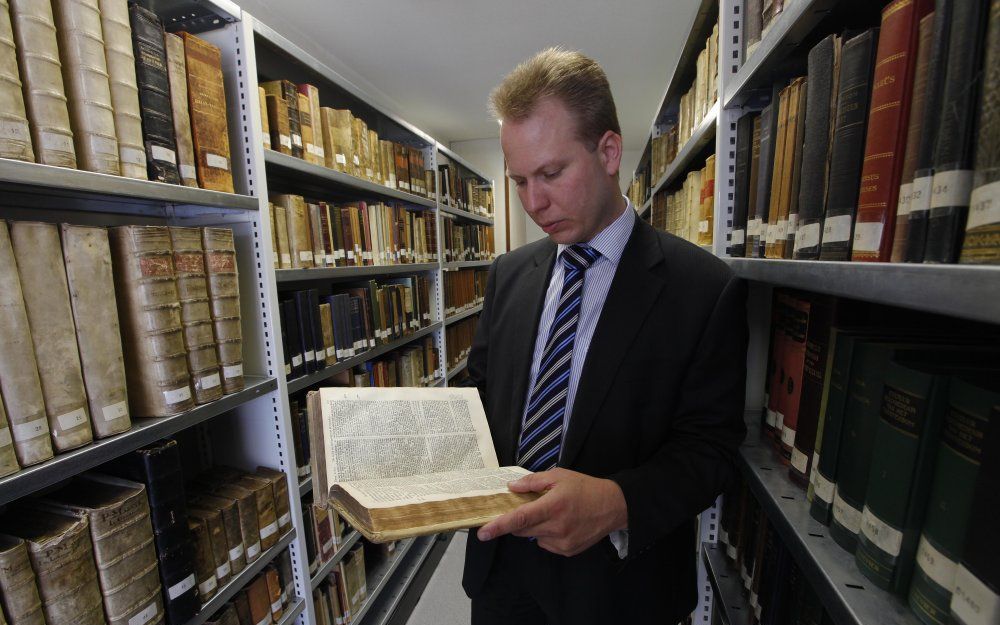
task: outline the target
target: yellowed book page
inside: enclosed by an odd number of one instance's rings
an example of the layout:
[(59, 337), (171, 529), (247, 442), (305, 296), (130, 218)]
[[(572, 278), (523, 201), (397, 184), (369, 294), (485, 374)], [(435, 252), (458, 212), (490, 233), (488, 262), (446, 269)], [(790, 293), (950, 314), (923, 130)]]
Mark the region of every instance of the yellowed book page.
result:
[(337, 485), (366, 508), (375, 509), (450, 500), (459, 497), (475, 497), (509, 493), (508, 483), (530, 474), (527, 469), (517, 466), (452, 471), (385, 479), (371, 479), (346, 482)]

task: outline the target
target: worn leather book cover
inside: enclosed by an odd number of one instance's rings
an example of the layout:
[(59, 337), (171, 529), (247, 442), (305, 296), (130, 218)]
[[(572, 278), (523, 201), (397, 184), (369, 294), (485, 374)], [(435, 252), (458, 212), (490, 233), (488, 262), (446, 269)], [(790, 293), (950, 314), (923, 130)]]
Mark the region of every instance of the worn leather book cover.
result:
[(0, 103), (0, 122), (3, 128), (3, 135), (0, 139), (0, 157), (21, 160), (31, 162), (35, 160), (28, 121), (22, 91), (22, 82), (20, 78), (9, 7), (6, 0), (0, 0)]
[(282, 207), (286, 212), (286, 226), (288, 241), (288, 248), (292, 268), (310, 268), (315, 266), (314, 261), (310, 223), (307, 206), (302, 196), (286, 194), (276, 194), (272, 196), (276, 206)]
[(422, 153), (418, 148), (412, 147), (407, 147), (407, 153), (410, 187), (410, 192), (420, 195), (427, 194), (423, 188), (423, 160)]
[(142, 128), (131, 28), (126, 0), (98, 0), (104, 38), (107, 67), (111, 93), (111, 101), (114, 111), (114, 121), (119, 150), (121, 175), (144, 180), (148, 178), (145, 152), (143, 143)]
[(126, 431), (131, 427), (128, 405), (126, 378), (108, 233), (106, 228), (61, 224), (62, 250), (84, 382), (94, 437), (103, 438)]
[(759, 236), (760, 226), (760, 221), (757, 217), (757, 191), (759, 180), (761, 132), (763, 113), (756, 115), (753, 121), (749, 160), (749, 177), (747, 193), (746, 224), (746, 230), (743, 257), (752, 257), (754, 249), (754, 237)]
[(280, 269), (288, 269), (292, 268), (292, 257), (290, 251), (290, 246), (287, 216), (287, 209), (283, 206), (272, 204), (274, 212), (274, 226), (277, 243), (277, 257)]
[(791, 169), (790, 184), (785, 202), (787, 229), (785, 238), (777, 244), (778, 250), (782, 258), (791, 259), (798, 226), (799, 207), (798, 203), (799, 191), (801, 184), (801, 164), (803, 156), (803, 147), (805, 128), (805, 122), (804, 118), (807, 104), (807, 82), (804, 77), (797, 90), (796, 116), (793, 135), (789, 129), (790, 136), (788, 138), (794, 142), (794, 150), (791, 161)]
[(391, 188), (397, 188), (394, 145), (393, 141), (383, 140), (379, 140), (381, 166), (383, 173), (383, 184)]
[(374, 129), (368, 129), (368, 151), (369, 167), (372, 171), (372, 175), (368, 177), (374, 182), (380, 184), (384, 184), (384, 178), (380, 164), (380, 147), (378, 134)]
[(260, 574), (253, 579), (247, 587), (246, 591), (252, 622), (258, 625), (263, 624), (271, 623), (271, 614), (269, 594), (266, 579), (264, 575)]
[(233, 605), (237, 613), (238, 621), (239, 625), (257, 625), (250, 616), (249, 603), (247, 596), (247, 590), (243, 589), (233, 598)]
[(883, 9), (872, 87), (864, 155), (852, 246), (851, 260), (889, 262), (895, 222), (895, 210), (901, 182), (906, 137), (912, 101), (911, 94), (916, 63), (920, 19), (931, 10), (931, 0), (896, 0)]
[(325, 162), (326, 166), (345, 173), (351, 173), (353, 169), (353, 150), (351, 140), (351, 111), (344, 109), (334, 109), (327, 107), (321, 107), (320, 113), (325, 153)]
[(0, 342), (4, 347), (0, 352), (0, 387), (14, 443), (15, 454), (21, 466), (33, 465), (53, 457), (53, 452), (35, 353), (13, 250), (6, 221), (0, 223), (0, 306), (5, 312), (3, 321), (0, 325)]
[(34, 348), (49, 427), (55, 449), (61, 451), (77, 448), (92, 441), (93, 437), (65, 269), (60, 261), (62, 254), (58, 225), (38, 222), (12, 222), (10, 234)]
[(335, 266), (336, 262), (336, 256), (332, 238), (332, 227), (330, 221), (330, 214), (329, 205), (325, 202), (319, 202), (319, 214), (321, 227), (320, 230), (321, 242), (325, 257), (325, 266)]
[(200, 607), (197, 585), (197, 576), (194, 570), (195, 549), (186, 520), (177, 528), (183, 530), (182, 537), (173, 549), (160, 548), (158, 552), (166, 618), (167, 623), (171, 625), (183, 625), (197, 613)]
[(327, 366), (331, 366), (337, 362), (336, 350), (333, 336), (333, 328), (330, 305), (327, 303), (319, 304), (319, 315), (323, 339), (324, 349), (324, 357)]
[(194, 405), (183, 332), (180, 301), (177, 287), (169, 229), (162, 226), (121, 226), (110, 229), (110, 234), (119, 320), (123, 331), (130, 410), (134, 416), (169, 416), (191, 409)]
[(52, 7), (50, 0), (10, 0), (9, 6), (25, 107), (29, 123), (35, 159), (38, 163), (75, 168), (77, 163), (66, 95), (62, 73)]
[(236, 484), (220, 484), (213, 489), (213, 494), (224, 497), (234, 499), (237, 503), (240, 521), (240, 525), (244, 548), (245, 562), (249, 564), (256, 560), (262, 553), (260, 537), (260, 526), (258, 521), (256, 496), (254, 492)]
[(761, 111), (760, 153), (759, 159), (757, 193), (755, 202), (756, 212), (753, 217), (753, 222), (749, 228), (750, 234), (751, 256), (759, 258), (764, 256), (771, 192), (772, 171), (774, 163), (774, 149), (777, 131), (778, 101), (775, 100)]
[(24, 539), (35, 575), (46, 623), (72, 623), (82, 625), (105, 625), (106, 622), (87, 518), (56, 513), (30, 505), (30, 500), (22, 501), (17, 509), (9, 512), (0, 520), (0, 531)]
[(256, 508), (261, 546), (261, 550), (266, 550), (273, 546), (279, 538), (277, 518), (272, 485), (269, 480), (245, 474), (233, 483), (253, 492)]
[(211, 552), (211, 563), (216, 583), (220, 588), (232, 578), (232, 567), (229, 561), (229, 545), (225, 527), (225, 521), (221, 510), (217, 509), (213, 510), (195, 505), (189, 501), (188, 510), (188, 519), (195, 519), (204, 522), (208, 536)]
[(367, 127), (365, 123), (362, 119), (352, 116), (351, 121), (351, 131), (353, 159), (353, 168), (352, 175), (359, 178), (366, 179), (365, 170), (365, 161), (366, 155), (363, 143), (367, 141)]
[(187, 71), (184, 41), (180, 36), (170, 33), (165, 33), (165, 45), (175, 137), (177, 149), (177, 165), (182, 184), (191, 187), (198, 187), (197, 166), (193, 141), (191, 119), (188, 103)]
[(187, 75), (188, 101), (198, 180), (201, 188), (223, 192), (234, 193), (232, 177), (225, 90), (222, 69), (221, 52), (219, 48), (189, 33), (181, 32), (184, 43)]
[(216, 343), (207, 281), (201, 229), (195, 228), (171, 227), (169, 227), (177, 287), (181, 309), (181, 318), (188, 365), (196, 404), (203, 404), (222, 397), (222, 381), (217, 356)]
[(117, 625), (153, 621), (163, 614), (159, 572), (145, 487), (140, 483), (104, 475), (88, 473), (73, 480), (44, 498), (43, 503), (52, 509), (87, 518), (99, 582), (103, 598), (105, 613), (110, 624)]
[(191, 501), (193, 510), (192, 514), (200, 514), (202, 510), (220, 512), (225, 542), (227, 546), (227, 556), (231, 574), (235, 575), (241, 572), (246, 566), (245, 548), (240, 521), (238, 504), (235, 499), (207, 493), (198, 493)]
[(303, 159), (310, 163), (323, 165), (323, 161), (317, 155), (316, 148), (317, 134), (321, 136), (317, 140), (322, 141), (321, 123), (319, 123), (320, 133), (315, 133), (310, 101), (307, 95), (298, 92), (296, 95), (299, 114), (300, 129), (303, 145)]
[(750, 171), (751, 146), (754, 125), (759, 116), (751, 113), (741, 117), (737, 123), (735, 171), (735, 184), (733, 206), (733, 221), (730, 239), (726, 252), (730, 257), (743, 257), (745, 253), (749, 181)]
[(870, 98), (873, 57), (878, 36), (878, 29), (869, 29), (844, 43), (839, 80), (838, 104), (834, 125), (826, 211), (822, 236), (820, 260), (849, 260), (853, 231), (855, 211), (860, 183), (866, 127)]
[(10, 625), (45, 625), (45, 619), (39, 594), (35, 575), (30, 561), (26, 544), (21, 538), (0, 534), (0, 603)]
[(197, 583), (199, 599), (202, 604), (206, 603), (218, 592), (218, 583), (215, 573), (214, 559), (210, 535), (206, 522), (200, 518), (188, 516), (188, 526), (194, 538), (195, 552), (194, 565)]
[(137, 4), (131, 4), (129, 8), (143, 128), (143, 135), (146, 151), (149, 180), (180, 184), (180, 174), (177, 166), (176, 145), (164, 34), (162, 23), (155, 13)]
[(282, 586), (282, 604), (288, 606), (290, 599), (295, 597), (295, 582), (291, 559), (291, 555), (289, 550), (285, 550), (278, 556), (276, 560), (279, 578)]
[(98, 0), (54, 0), (52, 4), (66, 93), (69, 97), (68, 103), (78, 165), (82, 169), (107, 174), (120, 175), (119, 153), (100, 13)]
[(282, 617), (284, 612), (283, 608), (282, 593), (282, 589), (277, 568), (272, 564), (266, 567), (262, 574), (266, 581), (270, 606), (270, 611), (273, 622), (278, 623)]
[(775, 258), (775, 241), (779, 238), (780, 228), (782, 191), (784, 187), (784, 182), (790, 177), (790, 172), (785, 169), (784, 151), (788, 145), (786, 139), (791, 98), (792, 86), (787, 86), (780, 91), (777, 112), (778, 119), (774, 139), (774, 157), (772, 167), (769, 202), (767, 211), (768, 217), (765, 228), (765, 234), (761, 235), (764, 240), (764, 258)]
[(309, 103), (305, 108), (300, 100), (300, 109), (307, 110), (311, 123), (313, 138), (313, 144), (312, 159), (306, 158), (317, 165), (325, 165), (327, 151), (323, 129), (322, 115), (318, 88), (310, 84), (301, 84), (296, 86), (300, 95), (304, 95)]
[(292, 145), (289, 125), (288, 106), (282, 97), (271, 94), (266, 94), (266, 116), (270, 134), (270, 148), (283, 154), (292, 155)]
[(703, 177), (702, 184), (697, 243), (701, 245), (712, 245), (713, 234), (714, 212), (715, 170), (715, 154), (707, 157)]
[[(287, 110), (286, 120), (288, 125), (290, 144), (290, 154), (298, 158), (303, 158), (304, 154), (303, 143), (301, 134), (299, 110), (296, 84), (286, 80), (278, 80), (261, 83), (260, 86), (264, 88), (268, 96), (273, 96), (284, 100)], [(274, 138), (272, 134), (272, 143)]]
[(232, 228), (203, 228), (202, 232), (212, 318), (215, 324), (219, 364), (222, 371), (222, 383), (224, 395), (243, 390), (244, 384), (241, 331), (240, 326), (240, 301), (238, 268)]
[(260, 477), (267, 480), (271, 483), (276, 516), (278, 523), (279, 533), (283, 534), (291, 528), (290, 504), (288, 487), (286, 475), (280, 471), (268, 467), (258, 466), (255, 476)]
[(321, 212), (319, 204), (313, 203), (307, 203), (308, 216), (310, 226), (311, 246), (314, 262), (317, 267), (327, 266), (327, 257), (323, 240), (323, 234)]
[(268, 117), (267, 98), (266, 92), (263, 88), (258, 86), (259, 104), (261, 123), (261, 134), (262, 144), (264, 149), (272, 149), (272, 145), (270, 133), (270, 126)]

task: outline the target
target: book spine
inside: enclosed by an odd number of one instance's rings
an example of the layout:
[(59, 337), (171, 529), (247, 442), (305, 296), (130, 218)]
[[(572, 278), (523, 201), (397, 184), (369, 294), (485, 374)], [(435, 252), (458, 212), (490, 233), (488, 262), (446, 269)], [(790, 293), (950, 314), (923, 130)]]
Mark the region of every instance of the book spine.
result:
[(309, 104), (309, 113), (311, 120), (314, 139), (314, 143), (313, 162), (319, 165), (324, 165), (326, 161), (326, 155), (327, 151), (326, 142), (326, 138), (323, 132), (322, 116), (320, 103), (319, 90), (315, 86), (308, 84), (298, 86), (300, 94), (305, 95)]
[(0, 114), (0, 128), (2, 132), (0, 139), (0, 158), (8, 158), (31, 162), (35, 160), (17, 61), (17, 54), (9, 6), (6, 0), (0, 0), (0, 96), (5, 104)]
[(760, 258), (764, 257), (769, 218), (768, 209), (770, 205), (772, 178), (777, 130), (778, 112), (778, 102), (774, 101), (762, 110), (761, 119), (760, 147), (756, 201), (756, 212), (753, 223), (749, 226), (753, 257)]
[(279, 202), (285, 206), (287, 220), (286, 227), (287, 231), (292, 268), (310, 268), (315, 266), (314, 261), (307, 205), (301, 196), (282, 195), (278, 196)]
[(793, 447), (791, 450), (789, 476), (802, 486), (809, 482), (815, 453), (819, 427), (822, 415), (824, 387), (828, 380), (827, 371), (832, 350), (830, 329), (834, 316), (834, 303), (829, 299), (822, 296), (814, 296), (810, 298), (808, 324), (801, 381), (801, 389), (797, 406), (797, 424)]
[[(303, 144), (303, 156), (305, 161), (315, 164), (323, 164), (318, 159), (316, 148), (316, 142), (322, 140), (321, 136), (317, 139), (317, 134), (322, 135), (314, 132), (314, 120), (311, 110), (311, 104), (308, 96), (302, 93), (297, 93), (296, 95), (299, 112), (300, 128)], [(318, 118), (315, 122), (319, 123)]]
[(261, 121), (261, 133), (262, 145), (264, 149), (273, 149), (271, 140), (269, 119), (268, 116), (267, 99), (266, 92), (263, 87), (258, 86), (259, 106)]
[(277, 250), (276, 259), (281, 269), (288, 269), (292, 268), (292, 259), (289, 247), (289, 235), (287, 218), (287, 211), (285, 207), (274, 205), (274, 220), (277, 244)]
[(177, 165), (176, 145), (163, 26), (159, 18), (152, 12), (136, 4), (131, 4), (129, 10), (133, 41), (140, 105), (149, 179), (179, 185), (180, 177)]
[(227, 102), (222, 71), (221, 49), (189, 33), (183, 33), (187, 75), (188, 101), (198, 181), (201, 188), (230, 193), (234, 193), (226, 106)]
[(63, 224), (61, 228), (62, 249), (85, 388), (95, 438), (103, 438), (126, 431), (131, 427), (122, 344), (116, 303), (110, 247), (107, 229)]
[(121, 171), (122, 176), (144, 180), (148, 178), (146, 159), (143, 143), (141, 118), (131, 28), (126, 0), (98, 0), (105, 45), (106, 59), (111, 91), (111, 103), (114, 110), (114, 125), (118, 142)]
[(20, 538), (1, 536), (0, 541), (0, 602), (11, 625), (45, 625), (45, 619), (38, 591), (36, 577), (30, 562), (26, 545)]
[(214, 323), (218, 361), (222, 376), (222, 392), (227, 395), (243, 389), (245, 385), (244, 381), (238, 268), (233, 231), (227, 228), (206, 228), (202, 229), (205, 264), (211, 308), (211, 317)]
[(266, 94), (266, 114), (271, 135), (270, 140), (270, 148), (284, 154), (291, 155), (292, 145), (288, 117), (288, 107), (283, 98), (270, 94)]
[(192, 127), (188, 104), (187, 72), (184, 41), (180, 36), (170, 33), (165, 33), (165, 45), (175, 137), (177, 146), (177, 162), (181, 183), (186, 186), (197, 188), (199, 185), (192, 133)]

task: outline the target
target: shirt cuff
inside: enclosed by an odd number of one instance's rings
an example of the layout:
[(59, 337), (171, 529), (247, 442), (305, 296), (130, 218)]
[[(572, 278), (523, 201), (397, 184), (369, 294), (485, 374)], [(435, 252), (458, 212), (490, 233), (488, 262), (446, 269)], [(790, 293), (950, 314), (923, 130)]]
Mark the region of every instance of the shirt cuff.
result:
[(629, 536), (627, 528), (626, 530), (617, 530), (610, 533), (609, 538), (616, 550), (620, 559), (625, 559), (628, 554), (628, 540)]

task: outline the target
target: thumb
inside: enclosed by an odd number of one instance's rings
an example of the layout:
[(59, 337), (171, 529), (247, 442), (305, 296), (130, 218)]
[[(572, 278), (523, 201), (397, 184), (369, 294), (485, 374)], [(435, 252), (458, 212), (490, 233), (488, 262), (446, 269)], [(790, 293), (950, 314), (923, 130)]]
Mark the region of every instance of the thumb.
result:
[(545, 491), (552, 487), (555, 483), (555, 476), (552, 471), (544, 471), (525, 476), (508, 484), (509, 490), (516, 493), (541, 492)]

